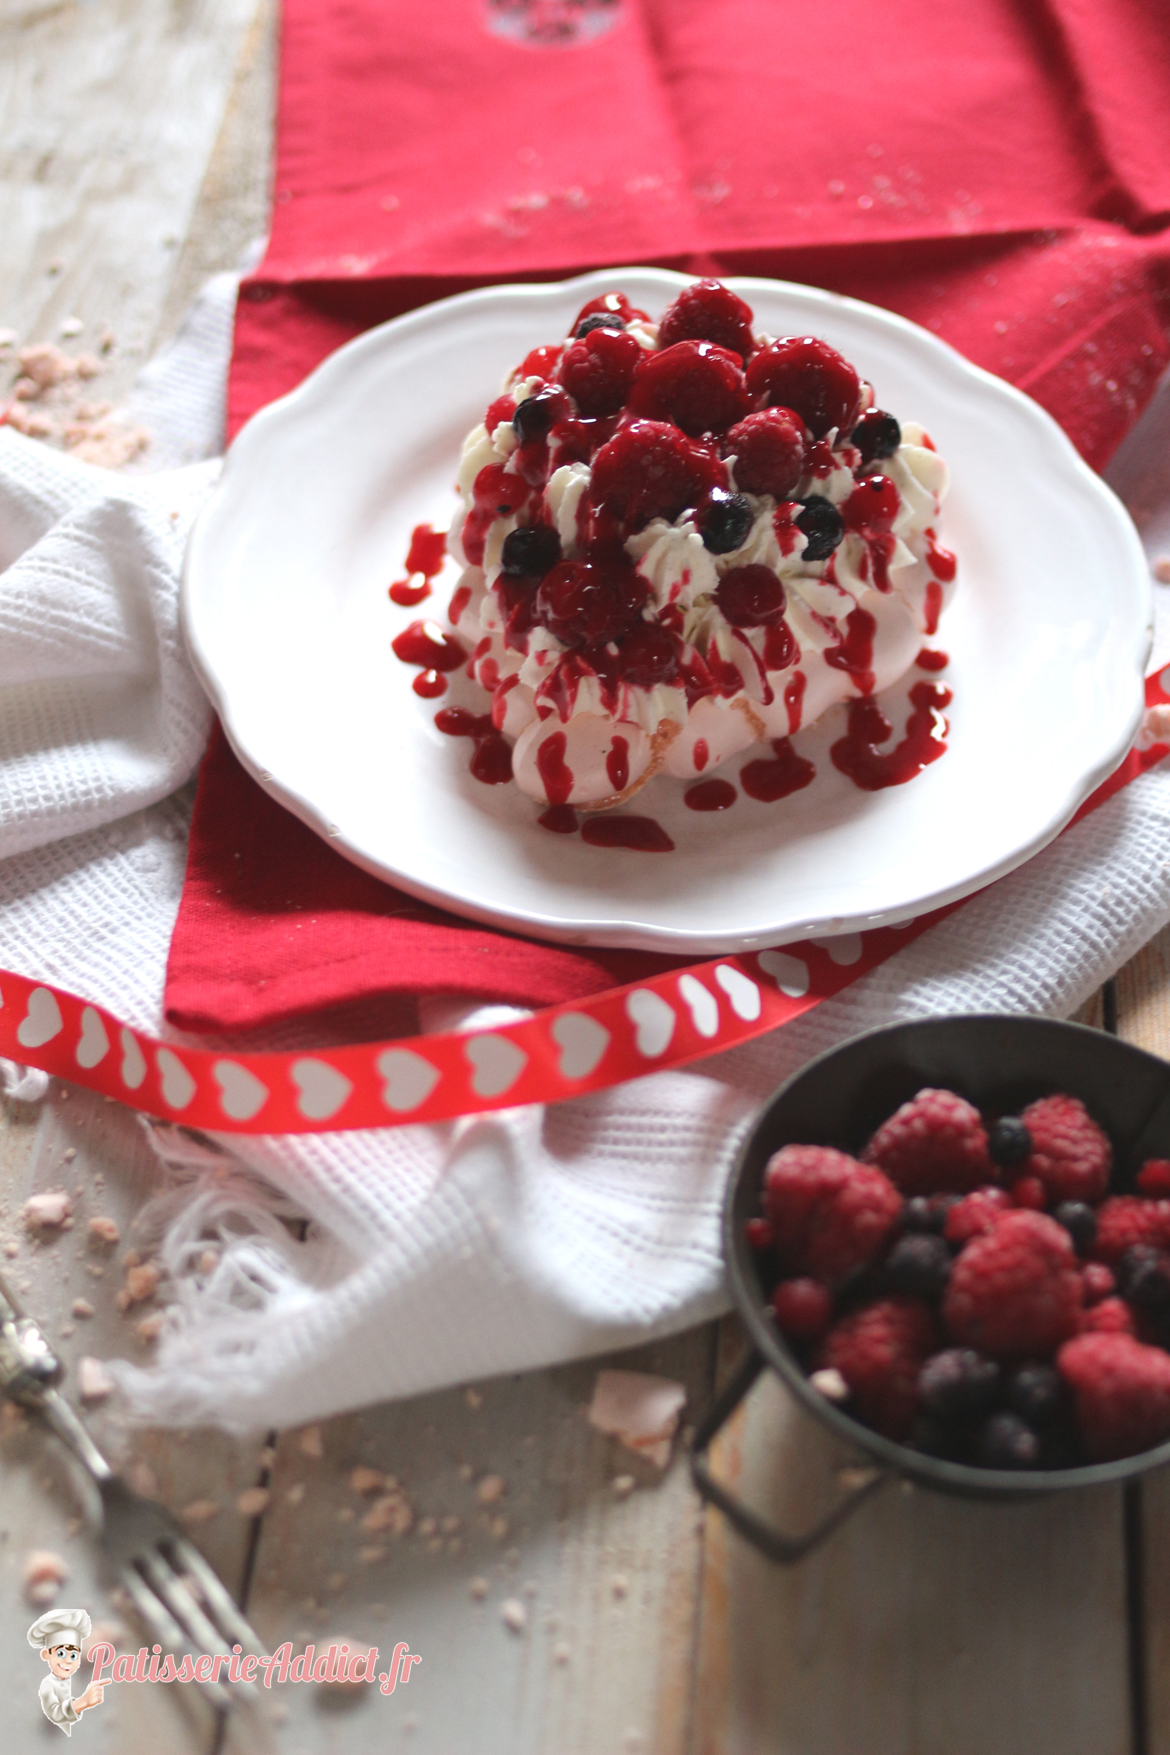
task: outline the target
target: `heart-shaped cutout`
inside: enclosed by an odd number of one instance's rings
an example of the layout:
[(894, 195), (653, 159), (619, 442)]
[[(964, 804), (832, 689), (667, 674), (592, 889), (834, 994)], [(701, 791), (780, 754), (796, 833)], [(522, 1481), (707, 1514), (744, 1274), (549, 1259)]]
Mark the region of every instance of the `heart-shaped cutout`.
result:
[(553, 1023), (550, 1033), (561, 1049), (560, 1068), (562, 1076), (569, 1079), (587, 1078), (596, 1068), (602, 1058), (611, 1039), (610, 1031), (593, 1018), (582, 1014), (564, 1014)]
[(838, 966), (850, 966), (857, 963), (861, 958), (863, 950), (862, 936), (857, 933), (845, 933), (813, 939), (813, 943), (826, 951), (833, 963)]
[(138, 1041), (130, 1031), (123, 1027), (120, 1031), (120, 1039), (123, 1052), (121, 1075), (123, 1083), (130, 1089), (138, 1089), (142, 1084), (147, 1074), (147, 1065)]
[(463, 1049), (474, 1069), (471, 1081), (472, 1088), (479, 1096), (490, 1098), (503, 1094), (516, 1082), (528, 1060), (527, 1054), (517, 1045), (505, 1037), (489, 1033), (470, 1037)]
[(808, 992), (810, 980), (808, 966), (802, 960), (787, 953), (776, 950), (766, 950), (758, 954), (758, 962), (763, 971), (774, 979), (781, 991), (790, 997), (797, 998), (805, 996)]
[(43, 987), (38, 987), (31, 992), (28, 999), (27, 1013), (16, 1030), (17, 1038), (21, 1045), (29, 1050), (39, 1048), (57, 1036), (63, 1028), (63, 1019), (57, 999), (51, 991)]
[(692, 975), (681, 975), (678, 981), (680, 995), (688, 1007), (696, 1032), (709, 1039), (715, 1036), (719, 1027), (719, 1013), (717, 999)]
[(421, 1105), (429, 1096), (440, 1079), (440, 1071), (432, 1063), (413, 1051), (400, 1049), (392, 1049), (381, 1053), (376, 1062), (377, 1070), (383, 1079), (382, 1100), (387, 1107), (397, 1113), (405, 1113)]
[(89, 1069), (99, 1064), (110, 1050), (110, 1041), (101, 1016), (92, 1005), (83, 1009), (81, 1020), (81, 1034), (74, 1057), (82, 1068)]
[(290, 1069), (291, 1076), (298, 1089), (298, 1108), (305, 1117), (312, 1120), (328, 1120), (339, 1111), (353, 1090), (352, 1082), (336, 1068), (318, 1059), (306, 1058), (295, 1061)]
[(155, 1057), (160, 1076), (160, 1084), (163, 1097), (169, 1107), (175, 1110), (182, 1110), (190, 1103), (197, 1089), (196, 1081), (187, 1067), (171, 1049), (163, 1047), (157, 1050)]
[(635, 1046), (642, 1056), (649, 1059), (658, 1058), (665, 1052), (673, 1036), (676, 1024), (676, 1015), (672, 1006), (661, 996), (650, 988), (639, 988), (628, 994), (625, 1003), (626, 1014), (635, 1027)]
[(230, 1061), (218, 1061), (212, 1069), (221, 1092), (221, 1107), (228, 1116), (238, 1121), (249, 1121), (260, 1111), (270, 1095), (267, 1087), (245, 1067)]
[(719, 964), (715, 970), (715, 980), (727, 996), (735, 1014), (744, 1021), (755, 1021), (760, 1015), (762, 1007), (760, 987), (741, 971), (730, 965)]

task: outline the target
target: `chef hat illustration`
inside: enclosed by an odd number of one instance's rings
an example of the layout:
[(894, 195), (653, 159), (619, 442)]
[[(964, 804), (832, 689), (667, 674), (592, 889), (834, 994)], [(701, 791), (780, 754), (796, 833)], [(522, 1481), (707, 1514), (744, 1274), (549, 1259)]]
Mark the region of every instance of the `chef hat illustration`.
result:
[(41, 1617), (29, 1628), (27, 1636), (29, 1644), (36, 1648), (52, 1647), (64, 1643), (76, 1644), (79, 1648), (90, 1635), (92, 1627), (90, 1615), (85, 1610), (52, 1610)]

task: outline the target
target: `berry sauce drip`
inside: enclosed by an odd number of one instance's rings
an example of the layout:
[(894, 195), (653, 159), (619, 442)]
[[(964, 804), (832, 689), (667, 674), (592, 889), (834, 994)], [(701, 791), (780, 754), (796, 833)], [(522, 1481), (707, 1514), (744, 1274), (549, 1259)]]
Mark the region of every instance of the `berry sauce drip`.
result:
[(946, 752), (947, 723), (940, 715), (953, 698), (951, 691), (940, 684), (924, 680), (912, 686), (909, 697), (912, 709), (903, 737), (894, 748), (884, 753), (879, 746), (888, 740), (894, 728), (873, 700), (860, 700), (850, 703), (846, 736), (833, 744), (829, 752), (834, 765), (864, 791), (875, 791), (907, 782)]
[(873, 669), (873, 645), (876, 622), (872, 614), (860, 608), (854, 608), (846, 618), (844, 635), (837, 646), (826, 650), (824, 655), (827, 665), (845, 672), (852, 677), (861, 695), (867, 696), (873, 693), (875, 679)]
[(937, 631), (943, 600), (942, 586), (935, 578), (927, 581), (924, 603), (925, 634), (932, 637)]
[(467, 658), (466, 650), (461, 641), (434, 622), (429, 620), (413, 622), (391, 642), (392, 651), (402, 662), (445, 673), (457, 669)]
[(539, 826), (553, 833), (564, 835), (576, 834), (578, 825), (577, 814), (572, 807), (567, 805), (553, 805), (546, 810), (536, 819)]
[(949, 662), (949, 655), (945, 652), (924, 647), (919, 652), (915, 661), (918, 668), (930, 672), (939, 672), (946, 668)]
[(954, 554), (938, 545), (933, 530), (928, 529), (926, 533), (927, 551), (927, 562), (935, 578), (945, 583), (949, 583), (955, 579), (957, 563)]
[(721, 812), (731, 807), (736, 802), (738, 794), (734, 784), (720, 778), (713, 778), (688, 788), (683, 800), (690, 809), (701, 812)]
[(606, 758), (607, 775), (615, 793), (623, 792), (629, 781), (628, 739), (616, 734)]
[(566, 733), (558, 731), (541, 742), (537, 752), (537, 767), (549, 801), (554, 806), (567, 804), (574, 782), (574, 775), (565, 762), (567, 743)]
[(672, 852), (675, 845), (661, 826), (652, 819), (638, 816), (588, 816), (582, 828), (582, 840), (595, 847), (616, 848), (645, 852)]
[(794, 735), (800, 728), (802, 721), (802, 707), (807, 678), (804, 673), (798, 670), (789, 679), (784, 688), (784, 701), (787, 712), (789, 736)]
[[(431, 593), (431, 581), (442, 570), (446, 552), (446, 537), (444, 532), (434, 530), (429, 524), (420, 524), (414, 528), (405, 564), (407, 577), (390, 585), (389, 596), (398, 605), (411, 606), (424, 600)], [(413, 585), (410, 579), (420, 575), (421, 582)]]
[(428, 669), (418, 673), (413, 680), (412, 686), (415, 693), (426, 700), (441, 697), (447, 690), (447, 679), (436, 669)]
[(469, 766), (472, 776), (486, 785), (503, 784), (513, 778), (511, 747), (495, 728), (490, 714), (475, 715), (461, 708), (446, 708), (435, 714), (435, 726), (446, 735), (471, 738), (475, 744)]
[(755, 759), (743, 767), (740, 774), (740, 783), (746, 795), (758, 801), (768, 803), (775, 802), (807, 787), (816, 775), (813, 763), (796, 753), (786, 738), (773, 740), (774, 759)]
[(706, 739), (698, 738), (695, 742), (693, 750), (693, 763), (697, 772), (702, 772), (706, 767), (709, 760), (709, 747)]

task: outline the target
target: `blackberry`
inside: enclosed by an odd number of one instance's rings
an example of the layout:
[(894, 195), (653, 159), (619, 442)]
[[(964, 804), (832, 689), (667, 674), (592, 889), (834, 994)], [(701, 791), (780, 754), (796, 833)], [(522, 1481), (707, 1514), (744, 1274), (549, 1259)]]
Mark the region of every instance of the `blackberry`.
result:
[(996, 1363), (971, 1349), (950, 1348), (936, 1354), (925, 1363), (919, 1377), (919, 1392), (925, 1409), (949, 1422), (973, 1420), (987, 1413), (997, 1400), (1001, 1371)]
[(561, 544), (557, 532), (548, 525), (535, 525), (514, 529), (504, 540), (501, 556), (503, 573), (510, 578), (523, 578), (542, 579), (561, 558)]
[(703, 544), (708, 551), (715, 554), (726, 554), (740, 547), (745, 540), (752, 526), (752, 512), (743, 494), (734, 494), (720, 488), (714, 488), (699, 515), (699, 523)]
[(801, 508), (794, 521), (797, 528), (808, 538), (803, 556), (804, 561), (817, 561), (825, 559), (834, 552), (843, 537), (845, 529), (844, 521), (838, 509), (825, 496), (816, 496), (800, 502)]
[(1023, 1364), (1010, 1371), (1005, 1381), (1003, 1398), (1009, 1410), (1020, 1416), (1033, 1428), (1041, 1430), (1051, 1425), (1065, 1408), (1065, 1397), (1063, 1381), (1055, 1368), (1044, 1364)]
[(885, 1280), (892, 1291), (933, 1301), (941, 1297), (946, 1288), (951, 1268), (951, 1253), (944, 1239), (936, 1235), (912, 1233), (901, 1238), (894, 1246), (885, 1262)]
[(992, 1415), (980, 1430), (976, 1443), (977, 1458), (985, 1467), (997, 1469), (1027, 1469), (1036, 1467), (1040, 1460), (1041, 1447), (1038, 1437), (1019, 1415), (1009, 1412), (1001, 1412)]
[(558, 418), (564, 405), (564, 398), (557, 393), (540, 392), (518, 403), (512, 418), (512, 426), (520, 444), (528, 444), (544, 438)]
[(598, 329), (621, 330), (625, 328), (624, 319), (616, 312), (609, 313), (595, 313), (582, 319), (573, 331), (573, 339), (580, 340), (593, 331)]
[(1079, 1256), (1083, 1258), (1088, 1256), (1095, 1242), (1097, 1227), (1096, 1215), (1089, 1205), (1076, 1201), (1063, 1201), (1054, 1208), (1052, 1216), (1069, 1234)]
[(874, 408), (867, 411), (850, 435), (850, 442), (860, 451), (863, 467), (877, 460), (891, 457), (901, 444), (902, 437), (900, 425), (894, 416), (884, 411)]
[(1170, 1307), (1170, 1258), (1165, 1253), (1150, 1246), (1135, 1245), (1125, 1252), (1119, 1265), (1118, 1279), (1120, 1291), (1129, 1303), (1150, 1312), (1166, 1312)]
[(988, 1131), (988, 1145), (989, 1155), (996, 1164), (1002, 1167), (1012, 1167), (1022, 1162), (1031, 1155), (1033, 1148), (1031, 1136), (1024, 1122), (1017, 1117), (1002, 1117), (991, 1125)]

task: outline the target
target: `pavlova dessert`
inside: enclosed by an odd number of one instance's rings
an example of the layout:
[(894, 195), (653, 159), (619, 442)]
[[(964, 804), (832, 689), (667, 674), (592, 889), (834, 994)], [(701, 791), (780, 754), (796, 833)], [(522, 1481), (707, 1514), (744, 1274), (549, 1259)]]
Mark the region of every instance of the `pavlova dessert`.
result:
[(655, 323), (617, 291), (586, 303), (565, 341), (533, 349), (465, 441), (458, 480), (461, 503), (448, 546), (463, 569), (449, 617), (471, 652), (470, 672), (491, 696), (491, 723), (512, 748), (512, 773), (523, 791), (538, 801), (600, 811), (625, 801), (658, 772), (693, 780), (761, 740), (788, 737), (837, 702), (871, 695), (907, 672), (954, 588), (955, 559), (937, 545), (935, 531), (947, 484), (947, 468), (922, 429), (883, 410), (853, 366), (822, 339), (760, 333), (748, 305), (720, 283), (707, 279), (686, 287)]

